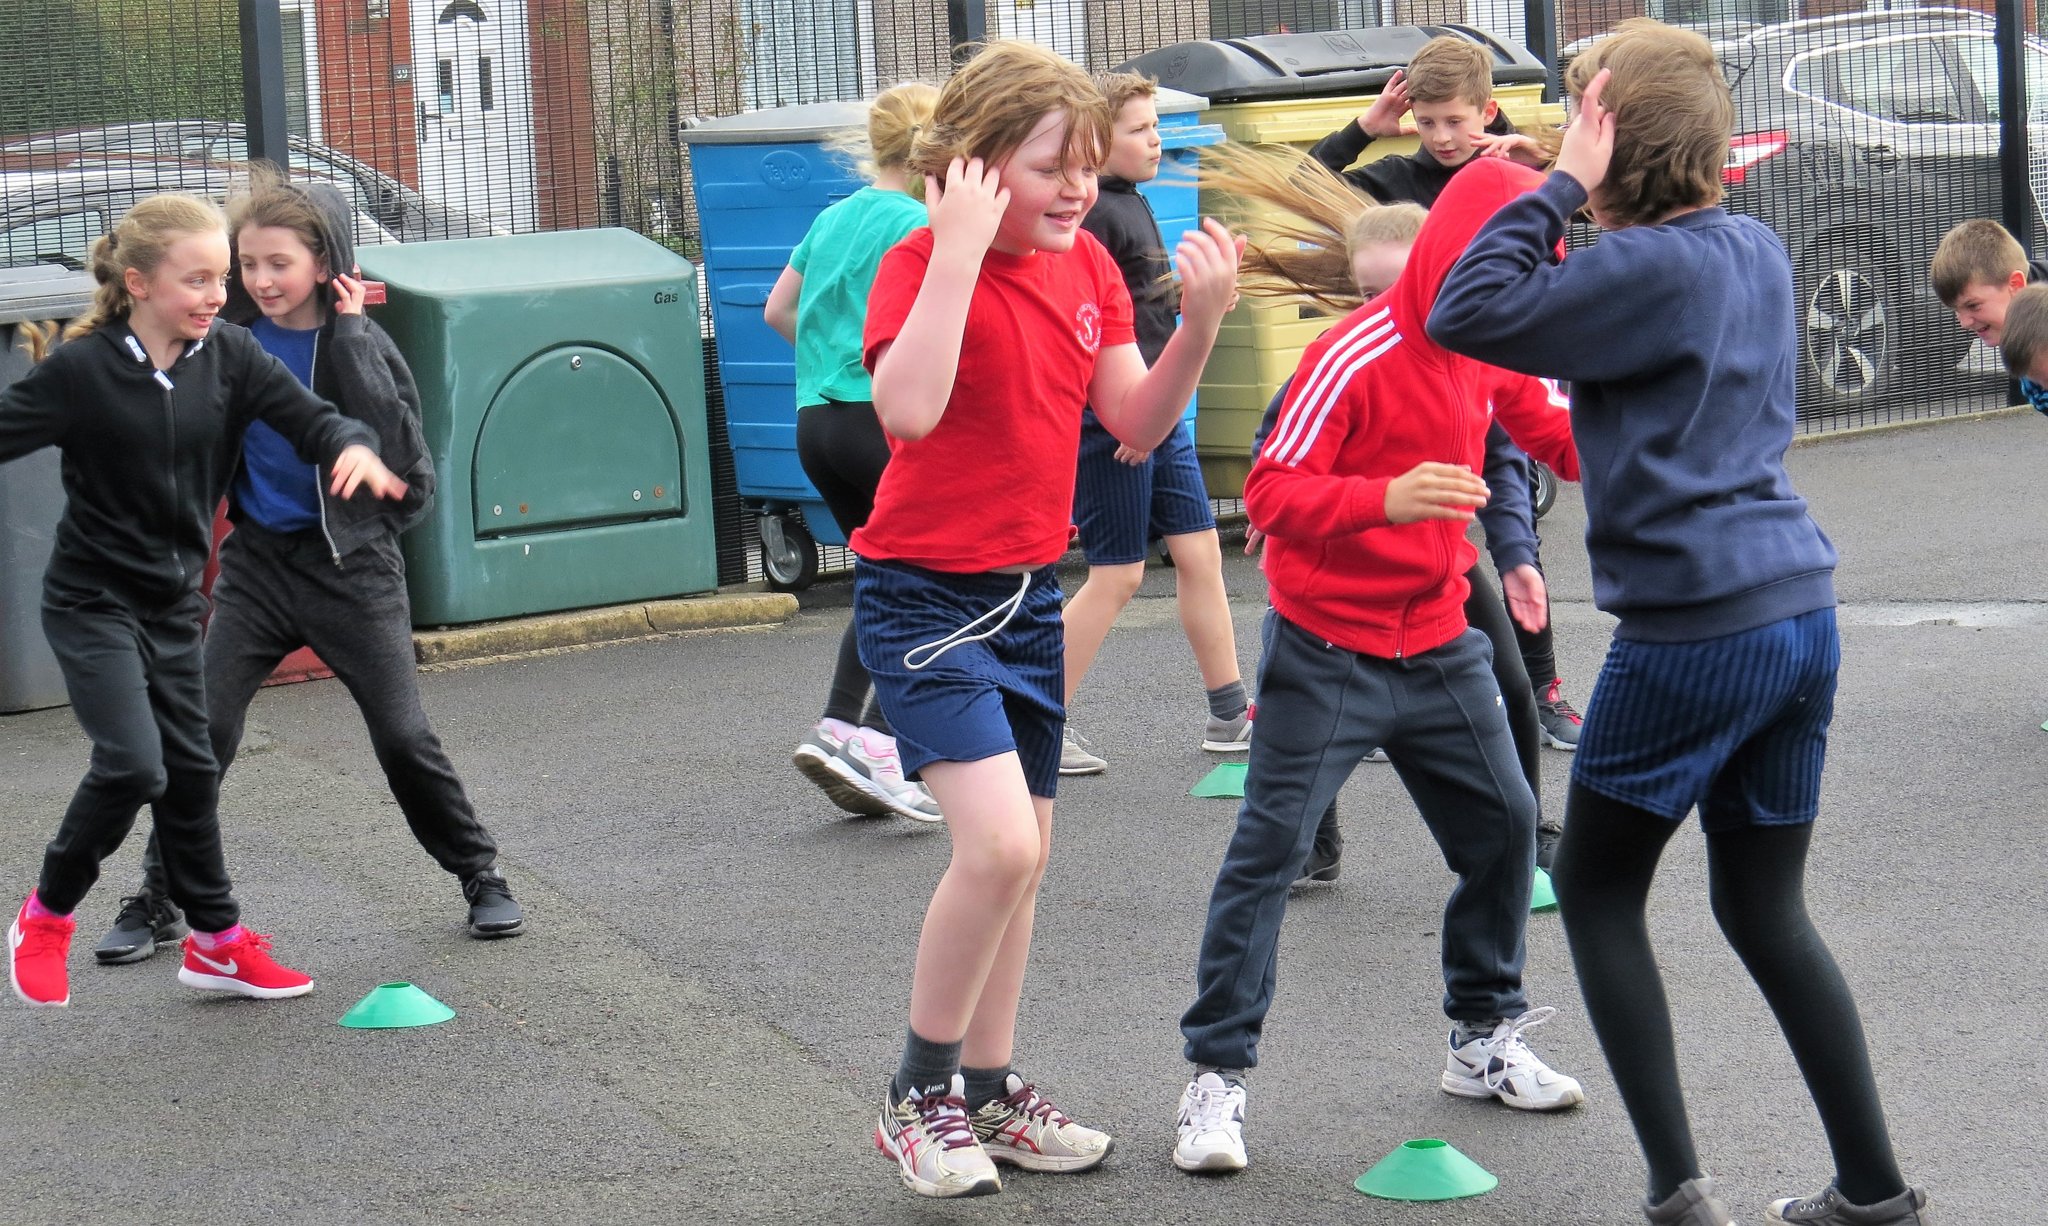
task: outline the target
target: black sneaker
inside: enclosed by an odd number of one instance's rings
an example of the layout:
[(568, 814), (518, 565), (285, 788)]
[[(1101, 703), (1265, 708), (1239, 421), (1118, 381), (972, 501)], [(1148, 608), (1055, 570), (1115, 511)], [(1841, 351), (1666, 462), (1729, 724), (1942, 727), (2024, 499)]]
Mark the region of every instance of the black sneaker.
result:
[(1558, 845), (1561, 840), (1563, 833), (1561, 822), (1554, 818), (1544, 818), (1537, 827), (1536, 862), (1537, 866), (1546, 872), (1552, 871)]
[(1568, 752), (1575, 752), (1579, 742), (1583, 718), (1561, 693), (1561, 679), (1553, 678), (1539, 696), (1537, 703), (1542, 743), (1552, 748)]
[(158, 944), (174, 942), (184, 937), (189, 931), (178, 908), (167, 899), (144, 893), (122, 898), (120, 911), (114, 926), (95, 948), (95, 956), (100, 963), (111, 965), (138, 962), (152, 956)]
[(1318, 829), (1310, 854), (1294, 884), (1298, 886), (1311, 883), (1330, 883), (1339, 879), (1341, 868), (1340, 863), (1343, 841), (1333, 803)]
[(481, 939), (488, 939), (515, 936), (523, 932), (524, 920), (523, 910), (512, 895), (504, 878), (494, 867), (471, 875), (462, 880), (462, 890), (469, 904), (469, 929), (472, 936)]

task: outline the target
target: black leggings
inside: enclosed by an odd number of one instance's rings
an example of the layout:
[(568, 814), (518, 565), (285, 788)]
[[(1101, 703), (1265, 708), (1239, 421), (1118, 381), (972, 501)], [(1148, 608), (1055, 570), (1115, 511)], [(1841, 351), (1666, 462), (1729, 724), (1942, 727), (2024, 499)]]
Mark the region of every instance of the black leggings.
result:
[[(798, 410), (796, 441), (798, 460), (841, 529), (848, 536), (868, 521), (880, 480), (889, 459), (889, 447), (872, 402), (827, 402)], [(850, 619), (841, 641), (823, 716), (887, 733), (892, 731), (877, 703), (870, 700), (871, 679), (859, 660), (853, 625)]]
[[(1648, 1163), (1648, 1199), (1659, 1202), (1701, 1172), (1679, 1084), (1670, 1011), (1647, 932), (1646, 900), (1662, 851), (1679, 824), (1573, 783), (1553, 878), (1563, 923), (1589, 1016)], [(1812, 825), (1750, 826), (1707, 834), (1709, 884), (1713, 915), (1778, 1020), (1824, 1125), (1842, 1195), (1853, 1204), (1875, 1204), (1903, 1191), (1868, 1057), (1862, 1024), (1849, 988), (1806, 912), (1802, 885)]]
[(1525, 629), (1510, 616), (1509, 620), (1532, 694), (1540, 698), (1552, 680), (1558, 677), (1554, 651), (1554, 639), (1552, 626), (1547, 616), (1542, 630), (1532, 632)]

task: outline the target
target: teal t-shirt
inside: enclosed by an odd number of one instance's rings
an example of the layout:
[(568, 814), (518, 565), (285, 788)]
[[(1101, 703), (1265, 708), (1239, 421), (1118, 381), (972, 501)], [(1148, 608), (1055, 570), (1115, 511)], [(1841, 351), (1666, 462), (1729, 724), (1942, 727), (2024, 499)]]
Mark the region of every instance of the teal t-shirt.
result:
[(928, 221), (925, 204), (904, 193), (867, 187), (822, 212), (790, 257), (790, 265), (803, 279), (796, 314), (796, 404), (801, 407), (832, 401), (863, 402), (872, 400), (871, 381), (862, 363), (864, 326), (868, 297), (881, 260), (892, 246)]

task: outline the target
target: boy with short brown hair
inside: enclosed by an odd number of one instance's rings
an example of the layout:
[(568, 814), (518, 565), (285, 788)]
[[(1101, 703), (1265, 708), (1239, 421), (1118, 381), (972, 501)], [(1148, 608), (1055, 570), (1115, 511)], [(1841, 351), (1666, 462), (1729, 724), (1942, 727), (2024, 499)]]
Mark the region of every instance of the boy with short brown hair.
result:
[(2031, 282), (2041, 280), (2048, 267), (2029, 260), (2021, 243), (1997, 221), (1973, 218), (1952, 228), (1939, 243), (1930, 264), (1929, 278), (1941, 302), (1953, 311), (1958, 325), (1995, 349), (2001, 346), (2006, 314), (2015, 296)]
[[(1405, 70), (1397, 71), (1367, 111), (1311, 148), (1310, 155), (1380, 203), (1414, 202), (1429, 208), (1456, 171), (1481, 152), (1500, 147), (1526, 152), (1517, 159), (1533, 165), (1540, 160), (1535, 140), (1519, 134), (1492, 97), (1491, 54), (1467, 38), (1445, 35), (1433, 38), (1418, 51)], [(1392, 155), (1352, 168), (1375, 139), (1417, 135), (1421, 146), (1411, 155)], [(1404, 125), (1402, 118), (1412, 112), (1414, 125)]]
[(2048, 285), (2034, 285), (2017, 290), (2012, 296), (2003, 318), (2000, 351), (2008, 370), (2020, 379), (2022, 391), (2036, 410), (2048, 413), (2048, 374)]

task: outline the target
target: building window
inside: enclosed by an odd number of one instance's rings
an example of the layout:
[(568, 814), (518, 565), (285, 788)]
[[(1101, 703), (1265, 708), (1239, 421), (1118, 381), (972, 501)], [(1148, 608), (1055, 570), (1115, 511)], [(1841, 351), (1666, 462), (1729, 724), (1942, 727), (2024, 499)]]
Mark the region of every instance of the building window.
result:
[(486, 111), (494, 110), (494, 98), (492, 61), (490, 57), (486, 56), (478, 59), (478, 88), (480, 109)]
[(389, 0), (366, 0), (366, 17), (373, 20), (389, 18), (390, 13)]
[(455, 109), (455, 79), (453, 60), (443, 59), (438, 62), (437, 85), (439, 112), (443, 115), (453, 113)]

